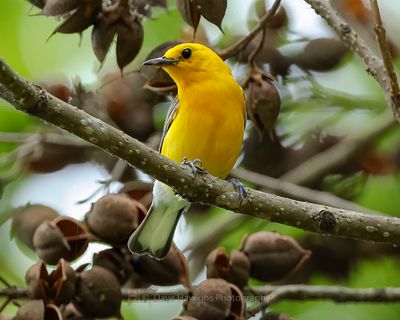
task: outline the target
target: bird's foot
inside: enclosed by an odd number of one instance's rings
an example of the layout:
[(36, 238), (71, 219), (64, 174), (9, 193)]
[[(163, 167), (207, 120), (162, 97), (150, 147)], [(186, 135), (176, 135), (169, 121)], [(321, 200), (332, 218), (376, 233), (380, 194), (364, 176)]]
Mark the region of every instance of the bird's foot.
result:
[(186, 165), (190, 167), (194, 175), (196, 176), (199, 174), (205, 174), (209, 173), (203, 168), (202, 163), (200, 159), (196, 159), (192, 161), (190, 161), (185, 157), (184, 159), (183, 157), (182, 164), (185, 165)]
[(245, 187), (240, 180), (239, 180), (235, 178), (229, 178), (228, 181), (232, 183), (235, 188), (238, 192), (239, 198), (239, 205), (241, 206), (243, 202), (247, 196), (247, 192)]

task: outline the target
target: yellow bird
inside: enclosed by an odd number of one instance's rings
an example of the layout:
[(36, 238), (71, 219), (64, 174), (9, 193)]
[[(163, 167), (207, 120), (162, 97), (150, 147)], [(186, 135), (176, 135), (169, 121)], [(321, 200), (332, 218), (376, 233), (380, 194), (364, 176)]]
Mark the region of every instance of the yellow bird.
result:
[[(160, 148), (161, 154), (177, 162), (184, 162), (192, 167), (194, 171), (206, 170), (211, 174), (220, 178), (224, 178), (229, 174), (239, 155), (241, 148), (246, 120), (245, 101), (242, 89), (232, 76), (231, 70), (215, 52), (203, 45), (192, 43), (184, 43), (171, 48), (161, 57), (145, 61), (144, 65), (160, 66), (170, 75), (177, 85), (178, 93), (177, 97), (170, 107), (164, 127)], [(174, 189), (156, 180), (153, 190), (153, 202), (145, 219), (128, 241), (128, 247), (132, 253), (146, 253), (157, 258), (162, 258), (168, 253), (180, 215), (189, 208), (190, 202), (175, 194)]]

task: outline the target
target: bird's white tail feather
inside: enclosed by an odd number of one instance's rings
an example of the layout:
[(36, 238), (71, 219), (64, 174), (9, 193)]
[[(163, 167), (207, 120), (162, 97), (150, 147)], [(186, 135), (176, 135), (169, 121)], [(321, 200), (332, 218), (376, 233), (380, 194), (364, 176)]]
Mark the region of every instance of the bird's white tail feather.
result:
[(136, 253), (147, 253), (152, 256), (158, 258), (164, 257), (168, 252), (170, 248), (176, 226), (182, 213), (189, 208), (190, 203), (182, 198), (176, 195), (172, 189), (160, 182), (156, 181), (153, 190), (153, 202), (148, 212), (146, 217), (137, 230), (133, 233), (128, 242), (128, 247), (131, 252)]

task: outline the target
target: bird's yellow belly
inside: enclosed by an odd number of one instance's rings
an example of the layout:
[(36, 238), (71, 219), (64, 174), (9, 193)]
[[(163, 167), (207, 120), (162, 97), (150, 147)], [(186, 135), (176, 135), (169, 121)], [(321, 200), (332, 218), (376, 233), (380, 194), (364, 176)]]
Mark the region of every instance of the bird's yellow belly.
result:
[(164, 140), (161, 153), (167, 157), (177, 162), (181, 162), (184, 157), (190, 160), (200, 159), (204, 168), (211, 174), (224, 179), (227, 176), (234, 165), (240, 152), (244, 130), (244, 123), (243, 110), (239, 107), (235, 110), (208, 105), (190, 109), (180, 106), (178, 113), (167, 133)]

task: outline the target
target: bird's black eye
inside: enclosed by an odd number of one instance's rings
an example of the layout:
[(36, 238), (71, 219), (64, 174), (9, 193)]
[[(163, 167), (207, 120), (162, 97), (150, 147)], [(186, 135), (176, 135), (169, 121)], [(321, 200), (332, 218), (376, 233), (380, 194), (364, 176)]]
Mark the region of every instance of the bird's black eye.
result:
[(192, 50), (188, 48), (187, 48), (182, 51), (182, 57), (185, 59), (191, 58), (190, 57), (192, 53)]

